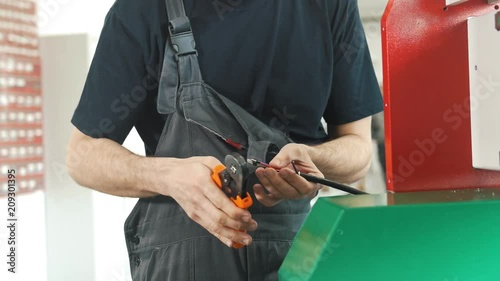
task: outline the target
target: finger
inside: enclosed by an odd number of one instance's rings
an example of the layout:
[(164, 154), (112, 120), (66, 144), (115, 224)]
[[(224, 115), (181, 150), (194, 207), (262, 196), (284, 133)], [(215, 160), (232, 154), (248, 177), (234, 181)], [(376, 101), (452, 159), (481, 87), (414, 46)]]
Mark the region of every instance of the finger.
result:
[(305, 150), (303, 145), (291, 143), (283, 147), (280, 151), (273, 159), (269, 164), (273, 167), (280, 169), (287, 167), (291, 162), (293, 160), (301, 159), (305, 158), (306, 155), (304, 155)]
[[(219, 233), (218, 229), (213, 225), (211, 224), (211, 220), (206, 217), (210, 215), (211, 211), (209, 206), (202, 206), (193, 202), (200, 202), (200, 200), (195, 200), (199, 198), (191, 198), (196, 201), (186, 200), (188, 201), (180, 200), (178, 198), (178, 202), (185, 211), (190, 219), (194, 221), (213, 235), (222, 242), (229, 247), (233, 246), (233, 241), (227, 237), (226, 237)], [(199, 197), (204, 197), (200, 195)]]
[(245, 232), (239, 231), (229, 227), (219, 225), (212, 221), (207, 221), (199, 224), (206, 229), (206, 230), (217, 238), (229, 247), (232, 247), (235, 243), (242, 244), (247, 246), (251, 244), (253, 239), (250, 235)]
[(285, 146), (272, 160), (269, 164), (271, 166), (277, 169), (281, 169), (286, 167), (290, 164), (293, 159), (291, 158), (289, 152), (288, 154)]
[(216, 215), (221, 224), (239, 230), (245, 230), (254, 231), (257, 227), (257, 222), (251, 218), (251, 215), (249, 211), (244, 209), (239, 208), (219, 189), (214, 185), (212, 191), (207, 192), (205, 195), (208, 200), (207, 201), (211, 202), (216, 209), (220, 211)]
[(221, 241), (230, 247), (235, 243), (242, 244), (247, 246), (252, 243), (252, 238), (247, 232), (239, 231), (235, 229), (217, 224), (217, 222), (212, 222), (213, 226), (208, 228), (209, 232), (220, 239)]
[[(240, 240), (241, 241), (230, 239), (232, 238), (227, 238), (227, 237), (217, 233), (210, 233), (213, 235), (228, 247), (233, 247), (234, 244), (239, 243), (237, 244), (242, 244), (247, 246), (251, 245), (251, 244), (253, 240), (251, 236), (249, 235), (248, 235), (242, 239), (240, 238), (236, 238)], [(237, 232), (235, 235), (238, 233), (242, 233), (241, 232)]]
[[(271, 193), (277, 197), (290, 199), (297, 198), (301, 197), (302, 195), (297, 189), (282, 178), (281, 173), (286, 173), (287, 168), (282, 170), (278, 173), (277, 171), (270, 169), (266, 169), (265, 176), (270, 183), (276, 190), (276, 194), (270, 190)], [(267, 185), (265, 185), (267, 189)]]
[(266, 194), (265, 189), (262, 185), (258, 184), (257, 184), (253, 186), (255, 195), (257, 200), (267, 207), (271, 207), (277, 204), (281, 201), (280, 199), (276, 199), (272, 194)]
[(222, 211), (226, 214), (231, 218), (236, 220), (240, 220), (244, 221), (251, 217), (250, 212), (244, 209), (238, 208), (227, 196), (223, 191), (214, 184), (210, 184), (211, 187), (204, 194), (207, 198), (214, 206)]
[(287, 169), (284, 169), (280, 171), (279, 176), (286, 182), (295, 189), (300, 196), (305, 196), (309, 195), (309, 194), (317, 191), (321, 187), (317, 184), (309, 182), (299, 175), (292, 171)]
[(251, 236), (244, 232), (238, 230), (242, 224), (234, 221), (230, 218), (223, 212), (210, 203), (208, 200), (203, 200), (207, 203), (203, 203), (201, 208), (194, 207), (196, 211), (195, 217), (199, 218), (199, 224), (217, 237), (223, 242), (227, 245), (232, 245), (228, 241), (240, 243), (245, 245), (249, 245), (252, 240)]
[(256, 172), (256, 174), (261, 184), (267, 189), (269, 193), (273, 194), (274, 197), (282, 199), (287, 198), (285, 194), (282, 193), (280, 189), (279, 189), (275, 186), (273, 184), (267, 175), (267, 173), (272, 172), (277, 173), (275, 170), (271, 169), (265, 169), (259, 168)]
[(209, 156), (207, 157), (200, 157), (201, 163), (203, 163), (203, 164), (211, 169), (212, 169), (218, 165), (222, 164), (218, 159), (214, 157)]
[[(298, 160), (294, 160), (295, 167), (301, 172), (303, 173), (307, 173), (316, 176), (323, 177), (323, 175), (312, 162)], [(291, 165), (287, 168), (293, 169), (293, 166)]]
[(224, 244), (229, 247), (232, 247), (234, 243), (233, 241), (217, 233), (210, 233), (218, 239)]

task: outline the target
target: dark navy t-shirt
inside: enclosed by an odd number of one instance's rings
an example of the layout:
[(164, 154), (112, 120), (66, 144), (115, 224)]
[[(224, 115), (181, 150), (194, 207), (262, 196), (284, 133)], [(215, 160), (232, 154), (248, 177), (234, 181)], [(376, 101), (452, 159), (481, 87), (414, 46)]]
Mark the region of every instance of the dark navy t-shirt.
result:
[[(285, 131), (297, 142), (321, 142), (327, 137), (321, 125), (322, 116), (331, 125), (345, 124), (370, 116), (382, 110), (382, 100), (355, 0), (251, 0), (227, 1), (185, 0), (186, 12), (191, 21), (198, 52), (203, 79), (216, 90), (234, 101), (267, 124)], [(166, 117), (157, 112), (158, 81), (168, 32), (165, 0), (117, 0), (107, 15), (99, 42), (80, 101), (71, 122), (82, 132), (93, 137), (104, 137), (122, 143), (134, 125), (145, 143), (147, 155), (154, 154)]]

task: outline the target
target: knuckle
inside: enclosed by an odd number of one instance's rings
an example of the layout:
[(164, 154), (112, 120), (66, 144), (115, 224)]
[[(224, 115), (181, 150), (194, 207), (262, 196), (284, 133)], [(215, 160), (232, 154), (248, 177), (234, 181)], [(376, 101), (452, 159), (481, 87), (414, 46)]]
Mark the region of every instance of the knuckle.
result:
[(199, 220), (200, 217), (199, 216), (196, 212), (192, 210), (188, 210), (187, 212), (186, 210), (186, 213), (190, 219), (194, 220), (195, 221)]
[(237, 230), (242, 230), (244, 227), (243, 223), (239, 222), (235, 222), (237, 223), (234, 223), (233, 228)]
[(223, 215), (219, 215), (215, 218), (217, 219), (215, 220), (217, 224), (222, 225), (224, 224), (226, 220), (224, 216)]
[(212, 223), (209, 227), (208, 230), (213, 233), (219, 233), (219, 232), (221, 228), (220, 224), (216, 223)]
[(221, 191), (214, 188), (209, 192), (213, 192), (214, 197), (213, 201), (214, 205), (218, 207), (218, 208), (222, 208), (224, 205), (225, 200), (223, 199), (227, 199), (218, 191)]
[(240, 209), (232, 208), (228, 211), (228, 215), (232, 218), (234, 219), (240, 216), (241, 215), (241, 211)]
[(240, 232), (234, 231), (234, 230), (229, 233), (227, 238), (232, 241), (237, 241), (239, 240), (238, 237), (240, 234), (241, 236)]
[(213, 235), (220, 241), (227, 246), (228, 245), (228, 241), (227, 238), (226, 238), (221, 235), (217, 233), (212, 233), (212, 235)]
[(216, 206), (217, 204), (216, 199), (212, 199), (218, 197), (216, 196), (219, 190), (209, 184), (204, 184), (206, 185), (200, 185), (199, 190), (203, 192)]

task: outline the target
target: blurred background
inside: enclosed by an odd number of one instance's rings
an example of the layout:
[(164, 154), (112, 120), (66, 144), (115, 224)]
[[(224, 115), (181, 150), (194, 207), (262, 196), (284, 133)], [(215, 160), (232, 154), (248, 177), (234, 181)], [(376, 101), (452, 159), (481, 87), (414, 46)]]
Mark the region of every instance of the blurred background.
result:
[[(59, 281), (124, 281), (131, 280), (123, 230), (124, 221), (137, 200), (113, 197), (78, 187), (69, 177), (64, 163), (66, 148), (72, 127), (70, 119), (79, 99), (87, 73), (105, 16), (114, 0), (0, 0), (0, 167), (1, 171), (0, 194), (1, 217), (7, 217), (6, 178), (7, 170), (15, 166), (18, 177), (17, 208), (18, 227), (17, 231), (18, 249), (17, 275), (9, 274), (2, 266), (0, 270), (0, 280)], [(379, 83), (382, 84), (382, 63), (380, 22), (387, 0), (358, 0), (365, 31)], [(371, 193), (385, 192), (384, 169), (379, 158), (378, 150), (383, 149), (383, 120), (379, 115), (374, 123), (374, 157), (372, 167), (367, 177), (355, 185)], [(137, 154), (144, 154), (143, 144), (134, 130), (126, 140), (125, 146)], [(7, 227), (1, 226), (0, 231), (0, 254), (7, 253)], [(321, 196), (340, 194), (325, 190)]]

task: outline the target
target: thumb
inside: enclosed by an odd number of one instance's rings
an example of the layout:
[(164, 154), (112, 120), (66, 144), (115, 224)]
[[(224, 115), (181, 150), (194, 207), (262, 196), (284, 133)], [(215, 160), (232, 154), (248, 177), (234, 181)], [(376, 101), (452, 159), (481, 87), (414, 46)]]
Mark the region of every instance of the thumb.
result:
[(214, 157), (209, 156), (207, 157), (200, 157), (201, 161), (203, 164), (211, 169), (217, 166), (218, 165), (222, 164), (218, 159)]
[(289, 153), (285, 153), (285, 151), (281, 151), (281, 152), (277, 154), (269, 164), (271, 166), (278, 169), (281, 169), (286, 167), (291, 163), (292, 159), (290, 159), (290, 155)]

